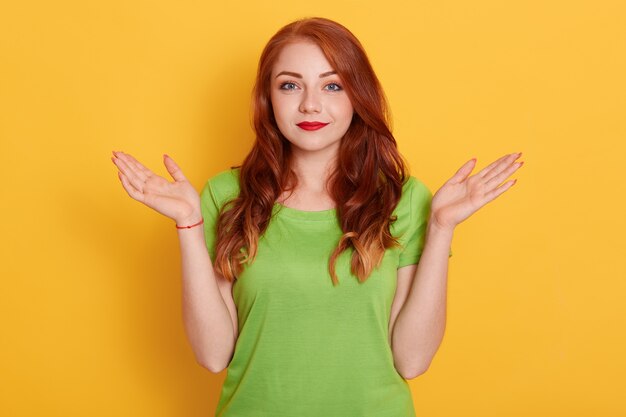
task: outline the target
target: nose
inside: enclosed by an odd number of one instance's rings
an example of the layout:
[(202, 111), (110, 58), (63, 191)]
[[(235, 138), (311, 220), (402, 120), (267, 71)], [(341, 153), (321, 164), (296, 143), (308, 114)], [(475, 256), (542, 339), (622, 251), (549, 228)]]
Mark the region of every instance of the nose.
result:
[(305, 90), (303, 94), (299, 109), (303, 113), (319, 113), (321, 110), (321, 102), (318, 93), (312, 90)]

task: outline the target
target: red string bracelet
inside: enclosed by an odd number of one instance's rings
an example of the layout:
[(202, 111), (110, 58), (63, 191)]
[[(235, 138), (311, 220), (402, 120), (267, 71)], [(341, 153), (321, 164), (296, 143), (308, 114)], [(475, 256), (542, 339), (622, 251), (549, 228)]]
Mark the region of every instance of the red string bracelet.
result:
[(187, 229), (192, 228), (196, 226), (200, 225), (204, 223), (204, 219), (203, 218), (197, 223), (192, 225), (186, 226), (180, 226), (176, 225), (176, 228), (179, 229)]

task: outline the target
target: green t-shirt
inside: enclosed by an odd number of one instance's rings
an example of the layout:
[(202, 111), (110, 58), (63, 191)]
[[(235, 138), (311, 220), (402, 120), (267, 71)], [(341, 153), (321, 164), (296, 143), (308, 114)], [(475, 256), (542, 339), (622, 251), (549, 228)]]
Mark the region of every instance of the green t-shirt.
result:
[[(399, 217), (390, 230), (404, 247), (386, 251), (381, 265), (361, 284), (349, 269), (352, 250), (346, 251), (337, 259), (336, 268), (339, 285), (333, 286), (328, 269), (328, 261), (342, 234), (334, 209), (312, 212), (293, 209), (275, 203), (272, 218), (265, 233), (259, 238), (257, 256), (253, 263), (245, 268), (233, 286), (233, 297), (237, 308), (239, 335), (217, 407), (216, 417), (415, 417), (410, 390), (407, 382), (395, 369), (388, 334), (390, 311), (396, 287), (397, 268), (418, 263), (424, 244), (424, 237), (432, 195), (426, 186), (412, 176), (404, 185), (401, 199), (394, 213)], [(201, 194), (206, 242), (211, 259), (215, 260), (215, 229), (218, 212), (222, 205), (239, 194), (238, 169), (222, 171), (208, 181)]]

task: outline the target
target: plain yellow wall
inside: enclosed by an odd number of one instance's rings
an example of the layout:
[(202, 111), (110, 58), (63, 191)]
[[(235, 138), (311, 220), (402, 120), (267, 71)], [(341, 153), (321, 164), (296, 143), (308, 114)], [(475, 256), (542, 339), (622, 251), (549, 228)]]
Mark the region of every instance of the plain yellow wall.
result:
[(397, 140), (415, 175), (434, 191), (471, 157), (478, 157), (478, 170), (504, 153), (522, 151), (525, 164), (515, 176), (518, 184), (457, 228), (450, 260), (448, 322), (444, 341), (428, 373), (410, 381), (418, 416), (626, 416), (626, 405), (621, 398), (626, 370), (625, 233), (626, 4), (622, 1), (489, 1), (401, 2), (397, 1), (233, 2), (111, 0), (107, 1), (5, 1), (0, 7), (0, 100), (2, 247), (0, 303), (0, 416), (212, 416), (225, 372), (215, 375), (196, 364), (182, 325), (178, 245), (173, 222), (130, 199), (119, 184), (110, 151), (123, 149), (164, 176), (161, 154), (174, 156), (198, 190), (214, 174), (242, 161), (253, 140), (249, 119), (249, 97), (258, 57), (264, 44), (278, 28), (296, 18), (317, 15), (335, 19), (350, 28), (364, 44), (389, 98)]

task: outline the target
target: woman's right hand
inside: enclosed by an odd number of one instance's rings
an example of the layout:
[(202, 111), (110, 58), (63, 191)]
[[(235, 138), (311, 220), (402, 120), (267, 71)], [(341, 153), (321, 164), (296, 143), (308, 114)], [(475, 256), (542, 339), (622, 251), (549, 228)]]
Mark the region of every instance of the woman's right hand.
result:
[(147, 206), (166, 216), (175, 220), (177, 225), (190, 225), (201, 221), (200, 198), (197, 192), (189, 182), (173, 159), (164, 154), (164, 164), (168, 172), (174, 179), (173, 183), (154, 173), (140, 163), (133, 157), (127, 153), (113, 151), (112, 160), (119, 170), (118, 175), (123, 187), (131, 198), (141, 202)]

